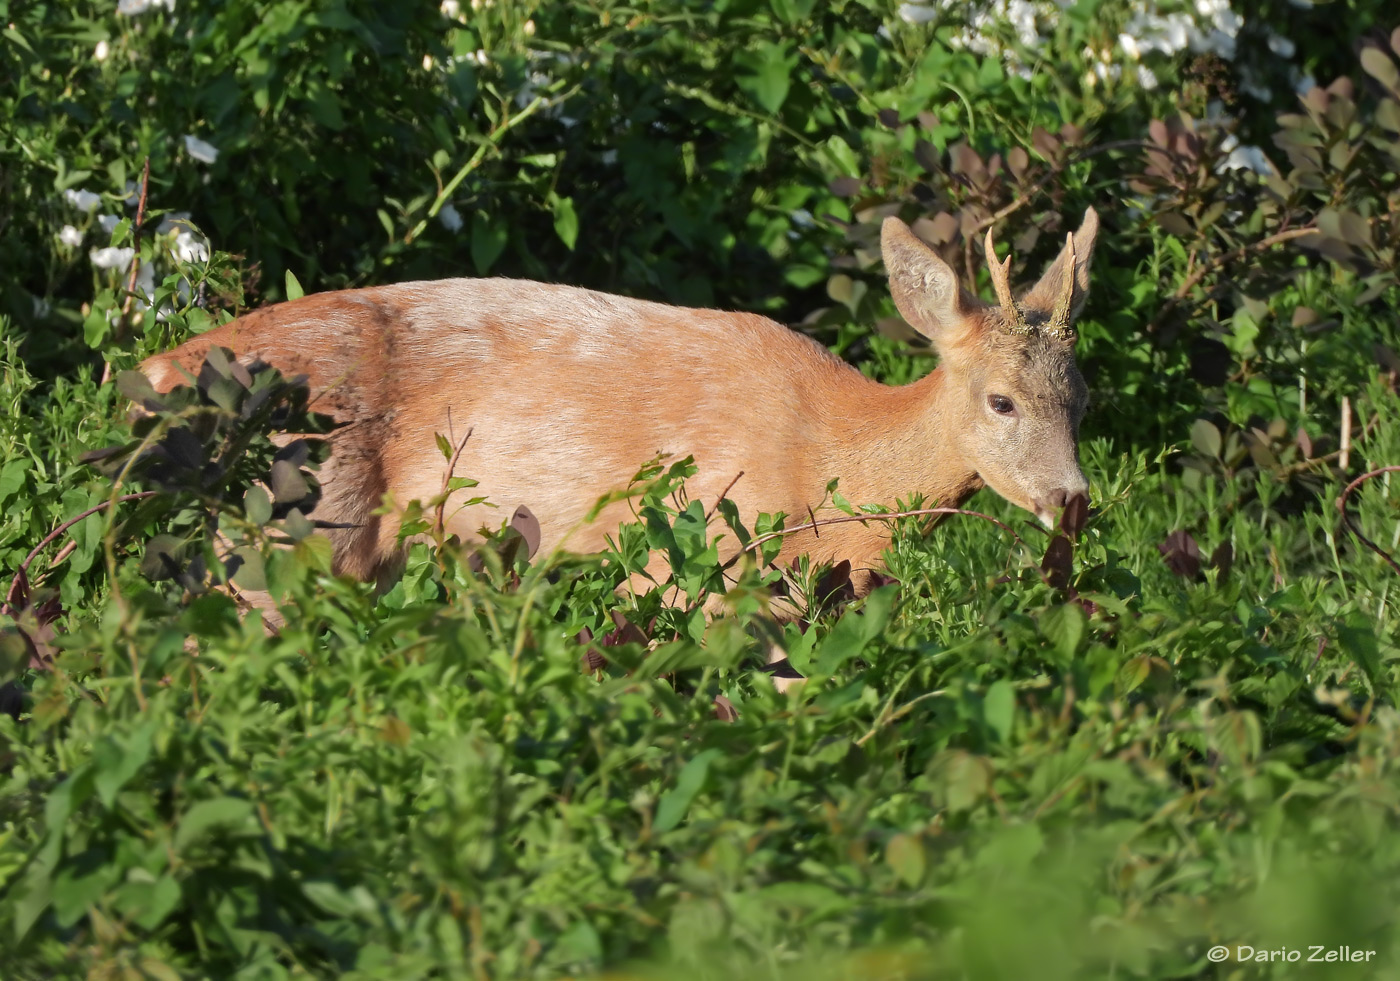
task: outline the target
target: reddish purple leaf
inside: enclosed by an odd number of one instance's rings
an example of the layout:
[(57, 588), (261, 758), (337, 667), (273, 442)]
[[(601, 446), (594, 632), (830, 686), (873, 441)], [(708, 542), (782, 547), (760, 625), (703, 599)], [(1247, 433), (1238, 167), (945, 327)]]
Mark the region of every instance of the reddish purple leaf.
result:
[(1056, 589), (1063, 589), (1068, 586), (1072, 572), (1072, 548), (1069, 540), (1062, 535), (1057, 534), (1051, 541), (1042, 561), (1041, 570), (1047, 584)]
[(1188, 532), (1180, 530), (1169, 534), (1164, 542), (1158, 546), (1158, 551), (1162, 554), (1167, 565), (1172, 572), (1185, 578), (1194, 579), (1200, 574), (1201, 558), (1198, 544)]
[(522, 505), (515, 510), (509, 526), (521, 534), (525, 541), (527, 548), (527, 558), (533, 558), (539, 548), (541, 537), (540, 523), (526, 506)]
[(855, 599), (856, 593), (851, 578), (851, 564), (849, 560), (844, 560), (834, 565), (822, 575), (816, 586), (815, 595), (818, 604), (824, 606), (838, 606)]
[(1073, 497), (1067, 502), (1060, 519), (1060, 530), (1071, 540), (1077, 539), (1081, 533), (1087, 521), (1089, 510), (1089, 503), (1086, 495), (1078, 494)]
[(1233, 562), (1233, 546), (1228, 540), (1220, 544), (1212, 553), (1210, 561), (1211, 566), (1218, 570), (1220, 581), (1226, 579), (1229, 575)]

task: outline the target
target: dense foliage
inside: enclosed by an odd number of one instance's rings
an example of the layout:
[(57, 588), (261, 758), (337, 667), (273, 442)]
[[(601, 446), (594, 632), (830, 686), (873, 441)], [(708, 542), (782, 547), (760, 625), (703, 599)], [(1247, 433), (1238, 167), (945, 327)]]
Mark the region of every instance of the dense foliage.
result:
[[(1382, 2), (929, 0), (376, 4), (361, 0), (0, 0), (0, 566), (7, 588), (0, 645), (0, 940), (6, 977), (561, 977), (624, 968), (656, 977), (1067, 978), (1382, 976), (1400, 961), (1400, 681), (1395, 604), (1400, 501), (1391, 472), (1354, 480), (1400, 461), (1400, 20)], [(329, 577), (327, 544), (301, 512), (319, 463), (310, 445), (270, 437), (315, 429), (302, 388), (212, 357), (193, 388), (159, 398), (129, 371), (139, 359), (259, 304), (342, 286), (456, 275), (519, 275), (686, 303), (763, 311), (813, 334), (877, 379), (904, 383), (933, 366), (889, 302), (876, 245), (882, 217), (898, 213), (971, 280), (987, 285), (981, 238), (992, 227), (1023, 273), (1038, 270), (1091, 203), (1105, 218), (1079, 350), (1094, 395), (1082, 446), (1094, 507), (1050, 534), (986, 492), (972, 505), (998, 519), (898, 525), (886, 584), (853, 601), (842, 569), (793, 571), (806, 618), (778, 629), (759, 614), (776, 579), (771, 538), (721, 570), (715, 535), (765, 536), (778, 518), (683, 501), (684, 461), (639, 472), (639, 519), (608, 556), (534, 555), (529, 515), (508, 515), (488, 542), (414, 545), (404, 577), (385, 591)], [(277, 595), (288, 625), (275, 637), (210, 585), (223, 578)], [(670, 556), (677, 586), (636, 595), (614, 588), (658, 550)], [(773, 638), (810, 681), (780, 695), (760, 667)], [(1312, 946), (1375, 952), (1359, 963), (1306, 963)], [(731, 614), (708, 621), (698, 611), (719, 590)], [(424, 501), (408, 530), (431, 531), (435, 501)], [(1243, 946), (1303, 958), (1241, 961)]]

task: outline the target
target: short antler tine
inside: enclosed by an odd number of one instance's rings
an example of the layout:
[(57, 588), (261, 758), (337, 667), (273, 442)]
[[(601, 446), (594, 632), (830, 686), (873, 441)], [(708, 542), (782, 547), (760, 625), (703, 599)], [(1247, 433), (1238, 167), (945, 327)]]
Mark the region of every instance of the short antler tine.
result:
[(988, 228), (985, 243), (985, 250), (989, 271), (996, 294), (1009, 330), (1013, 333), (1025, 333), (1028, 329), (1014, 303), (1009, 282), (1010, 255), (1004, 260), (998, 262), (995, 250), (992, 229)]
[(1070, 310), (1072, 305), (1076, 276), (1076, 259), (1073, 234), (1068, 232), (1065, 253), (1065, 267), (1062, 291), (1056, 302), (1050, 321), (1046, 328), (1046, 333), (1058, 339), (1067, 340), (1074, 336), (1074, 331), (1070, 323)]

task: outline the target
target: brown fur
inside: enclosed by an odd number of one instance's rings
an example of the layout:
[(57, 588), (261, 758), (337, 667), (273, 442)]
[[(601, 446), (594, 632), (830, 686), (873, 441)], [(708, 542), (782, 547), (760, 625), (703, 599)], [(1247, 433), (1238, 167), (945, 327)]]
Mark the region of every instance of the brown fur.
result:
[[(347, 424), (332, 436), (333, 453), (320, 472), (325, 494), (313, 517), (354, 528), (331, 530), (337, 571), (366, 580), (379, 576), (399, 561), (396, 518), (372, 515), (386, 491), (400, 504), (439, 494), (447, 467), (434, 435), (460, 440), (471, 429), (454, 473), (480, 481), (460, 498), (483, 495), (498, 507), (448, 508), (448, 530), (469, 539), (484, 525), (497, 526), (524, 504), (541, 522), (541, 550), (596, 551), (631, 513), (627, 502), (612, 504), (592, 525), (581, 522), (597, 498), (620, 488), (657, 452), (694, 456), (699, 470), (687, 491), (709, 507), (742, 470), (729, 495), (748, 521), (760, 511), (786, 511), (795, 525), (820, 503), (832, 477), (851, 502), (892, 504), (916, 492), (944, 505), (958, 505), (986, 482), (1009, 500), (1043, 515), (1086, 486), (1075, 457), (1075, 438), (1086, 395), (1069, 342), (1004, 333), (996, 309), (961, 291), (952, 272), (900, 222), (890, 218), (884, 230), (884, 252), (897, 305), (913, 327), (931, 337), (944, 359), (940, 368), (914, 384), (892, 388), (869, 380), (810, 339), (757, 315), (671, 307), (569, 287), (500, 279), (422, 282), (314, 295), (250, 313), (142, 364), (158, 391), (186, 382), (212, 344), (308, 378), (318, 409)], [(888, 542), (888, 527), (848, 523), (788, 536), (782, 553), (850, 560), (856, 569), (875, 569)], [(1083, 302), (1097, 221), (1091, 209), (1076, 239), (1076, 314)], [(1042, 298), (1059, 295), (1063, 262), (1059, 261), (1023, 301), (1028, 323), (1049, 315)], [(1019, 414), (1013, 421), (988, 409), (989, 392), (1013, 398)]]

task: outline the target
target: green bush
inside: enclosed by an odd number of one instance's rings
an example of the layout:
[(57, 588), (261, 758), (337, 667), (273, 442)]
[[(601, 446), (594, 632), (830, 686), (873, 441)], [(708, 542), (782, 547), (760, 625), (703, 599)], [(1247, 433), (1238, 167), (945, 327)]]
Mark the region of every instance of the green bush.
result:
[[(0, 566), (7, 574), (0, 677), (0, 936), (14, 977), (561, 977), (565, 976), (983, 978), (1387, 976), (1396, 962), (1400, 723), (1395, 570), (1355, 534), (1394, 556), (1398, 513), (1392, 473), (1348, 484), (1399, 459), (1400, 31), (1379, 2), (1240, 4), (836, 2), (372, 4), (358, 0), (0, 3), (6, 86), (0, 89)], [(272, 373), (243, 376), (215, 356), (195, 389), (157, 398), (123, 370), (250, 307), (313, 290), (453, 275), (520, 275), (681, 302), (764, 311), (818, 337), (875, 378), (904, 383), (933, 363), (892, 313), (875, 246), (880, 219), (898, 213), (959, 269), (984, 283), (983, 234), (1011, 243), (1017, 271), (1038, 268), (1088, 204), (1105, 218), (1079, 347), (1094, 394), (1082, 449), (1095, 509), (1049, 535), (993, 498), (931, 532), (901, 521), (888, 558), (892, 581), (852, 602), (841, 569), (797, 568), (804, 618), (778, 628), (759, 615), (776, 585), (770, 544), (722, 571), (713, 537), (765, 535), (780, 519), (684, 504), (685, 461), (638, 474), (638, 518), (606, 556), (533, 555), (529, 517), (508, 515), (486, 543), (413, 545), (404, 575), (383, 592), (328, 576), (326, 541), (302, 514), (317, 455), (269, 437), (308, 428), (303, 390)], [(287, 621), (275, 638), (213, 584), (271, 590)], [(1347, 947), (1376, 953), (1360, 964), (1238, 960), (1241, 945), (1263, 952)], [(773, 640), (811, 680), (781, 696), (760, 667)], [(658, 551), (669, 556), (679, 588), (616, 591)], [(730, 614), (707, 622), (699, 608), (721, 590)], [(409, 530), (432, 531), (430, 500)], [(129, 397), (150, 413), (128, 424)]]

